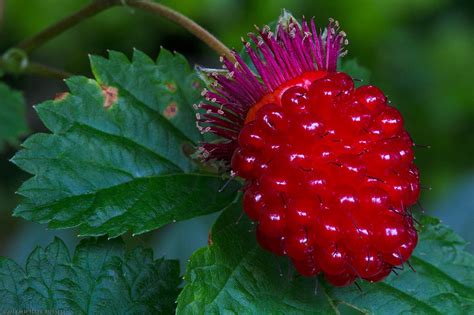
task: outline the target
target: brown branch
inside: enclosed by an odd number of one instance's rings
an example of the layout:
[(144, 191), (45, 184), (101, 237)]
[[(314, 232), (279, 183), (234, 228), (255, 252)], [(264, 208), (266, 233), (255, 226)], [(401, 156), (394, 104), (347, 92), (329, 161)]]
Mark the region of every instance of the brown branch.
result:
[(220, 55), (226, 55), (231, 60), (235, 60), (229, 48), (208, 31), (198, 24), (189, 18), (178, 12), (168, 7), (161, 4), (145, 0), (129, 0), (125, 2), (128, 6), (149, 11), (165, 18), (176, 23), (186, 29), (209, 46), (209, 47)]
[(65, 18), (50, 26), (41, 32), (31, 37), (26, 39), (15, 47), (29, 53), (54, 38), (86, 19), (96, 15), (101, 12), (115, 5), (117, 1), (113, 0), (96, 0), (73, 14)]
[(22, 50), (28, 54), (37, 48), (88, 18), (92, 17), (109, 8), (120, 5), (124, 5), (151, 12), (167, 19), (181, 26), (197, 37), (220, 55), (225, 55), (232, 60), (235, 60), (228, 47), (227, 47), (213, 35), (201, 26), (189, 18), (178, 12), (164, 5), (150, 1), (144, 0), (94, 0), (91, 4), (87, 5), (78, 11), (54, 24), (37, 34), (31, 37), (26, 39), (15, 47)]

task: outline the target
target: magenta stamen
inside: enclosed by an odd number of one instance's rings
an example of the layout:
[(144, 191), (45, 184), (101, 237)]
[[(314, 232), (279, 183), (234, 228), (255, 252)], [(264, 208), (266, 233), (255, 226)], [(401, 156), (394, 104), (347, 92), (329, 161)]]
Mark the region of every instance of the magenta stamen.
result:
[(221, 59), (227, 72), (218, 71), (208, 74), (209, 78), (214, 80), (209, 89), (204, 91), (203, 95), (209, 103), (202, 103), (195, 107), (199, 110), (206, 111), (197, 114), (198, 128), (203, 132), (210, 132), (229, 140), (213, 143), (203, 143), (199, 149), (204, 160), (222, 160), (228, 164), (237, 145), (237, 138), (250, 108), (261, 100), (263, 96), (274, 91), (287, 81), (296, 78), (306, 72), (317, 70), (331, 72), (336, 71), (338, 59), (345, 53), (344, 47), (347, 43), (344, 32), (339, 31), (338, 23), (331, 19), (324, 31), (317, 31), (313, 17), (309, 22), (303, 17), (301, 27), (294, 18), (281, 20), (273, 34), (267, 26), (261, 29), (257, 28), (257, 34), (250, 33), (249, 38), (255, 43), (256, 49), (243, 40), (245, 49), (257, 72), (254, 73), (235, 50), (231, 51), (235, 59), (235, 64), (225, 57)]

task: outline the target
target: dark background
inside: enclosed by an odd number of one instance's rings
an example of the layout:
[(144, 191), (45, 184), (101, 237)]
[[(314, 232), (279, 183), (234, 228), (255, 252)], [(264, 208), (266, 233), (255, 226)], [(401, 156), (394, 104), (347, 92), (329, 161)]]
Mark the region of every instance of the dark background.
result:
[[(421, 204), (427, 213), (438, 216), (466, 239), (473, 242), (474, 208), (474, 94), (473, 90), (474, 12), (473, 1), (423, 0), (348, 1), (220, 0), (165, 0), (161, 2), (188, 15), (213, 33), (227, 45), (241, 50), (240, 37), (253, 30), (253, 24), (261, 25), (275, 20), (284, 7), (297, 16), (315, 17), (322, 27), (330, 16), (339, 20), (350, 41), (348, 58), (355, 58), (372, 73), (370, 82), (382, 88), (394, 104), (404, 114), (406, 126), (417, 144), (430, 145), (431, 149), (417, 148), (416, 161), (421, 171), (423, 186), (433, 188), (422, 192)], [(91, 76), (87, 54), (105, 55), (108, 49), (122, 51), (130, 55), (134, 46), (155, 58), (160, 46), (183, 53), (191, 62), (207, 66), (218, 66), (216, 54), (180, 27), (148, 13), (126, 8), (113, 8), (91, 19), (70, 30), (33, 53), (32, 60), (55, 66), (76, 74)], [(22, 262), (35, 245), (48, 243), (54, 235), (59, 235), (72, 245), (77, 242), (75, 230), (57, 231), (46, 231), (44, 226), (11, 217), (11, 212), (19, 201), (14, 192), (28, 176), (8, 162), (18, 148), (10, 146), (0, 154), (0, 255), (12, 257)], [(88, 2), (84, 0), (5, 0), (0, 32), (0, 52), (76, 10)], [(216, 215), (176, 224), (136, 238), (135, 242), (148, 244), (154, 247), (157, 256), (179, 257), (184, 265), (191, 252), (206, 243), (208, 227)], [(45, 130), (32, 108), (33, 105), (51, 98), (57, 93), (65, 90), (65, 85), (59, 80), (26, 76), (6, 79), (10, 85), (24, 91), (28, 104), (28, 119), (31, 133)]]

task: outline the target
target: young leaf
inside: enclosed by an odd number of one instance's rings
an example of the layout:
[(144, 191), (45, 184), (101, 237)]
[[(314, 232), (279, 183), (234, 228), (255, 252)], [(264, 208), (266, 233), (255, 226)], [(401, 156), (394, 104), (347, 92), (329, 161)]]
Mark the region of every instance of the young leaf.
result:
[(200, 100), (199, 87), (200, 82), (181, 56), (171, 54), (163, 49), (156, 64), (142, 53), (135, 50), (131, 63), (122, 53), (110, 52), (109, 59), (91, 57), (93, 69), (98, 81), (80, 77), (74, 77), (66, 81), (71, 92), (36, 106), (37, 113), (52, 134), (35, 134), (23, 143), (23, 149), (12, 159), (19, 167), (35, 176), (23, 184), (18, 193), (26, 198), (15, 211), (15, 215), (37, 222), (48, 223), (51, 228), (79, 227), (81, 235), (100, 235), (107, 234), (111, 237), (119, 236), (129, 230), (136, 234), (155, 229), (168, 223), (218, 211), (226, 207), (234, 198), (239, 185), (232, 181), (222, 193), (217, 192), (226, 182), (219, 176), (198, 172), (196, 165), (185, 153), (186, 146), (194, 145), (201, 137), (195, 126), (192, 105)]
[(472, 314), (474, 310), (474, 257), (464, 250), (465, 242), (447, 228), (439, 224), (438, 220), (428, 217), (423, 217), (419, 245), (410, 261), (417, 273), (405, 266), (398, 276), (392, 274), (385, 282), (375, 283), (359, 282), (361, 290), (354, 286), (343, 288), (332, 287), (320, 278), (307, 279), (297, 275), (290, 277), (285, 259), (279, 259), (260, 249), (255, 240), (254, 227), (245, 217), (240, 220), (241, 208), (236, 204), (223, 213), (212, 229), (212, 240), (210, 245), (197, 251), (191, 258), (185, 278), (187, 283), (178, 299), (177, 314), (217, 314), (227, 312), (239, 313), (272, 314), (338, 314), (338, 305), (343, 304), (367, 314)]
[(56, 238), (47, 248), (37, 248), (30, 254), (24, 270), (15, 262), (7, 258), (0, 257), (0, 313), (41, 312), (62, 312), (69, 314), (167, 314), (173, 313), (180, 283), (178, 261), (161, 259), (154, 260), (151, 250), (140, 248), (127, 252), (120, 240), (107, 241), (98, 239), (86, 239), (79, 244), (72, 259), (66, 246), (60, 239)]
[(0, 150), (4, 147), (5, 143), (16, 144), (19, 137), (27, 132), (26, 113), (26, 106), (25, 101), (21, 93), (10, 88), (4, 83), (0, 82)]

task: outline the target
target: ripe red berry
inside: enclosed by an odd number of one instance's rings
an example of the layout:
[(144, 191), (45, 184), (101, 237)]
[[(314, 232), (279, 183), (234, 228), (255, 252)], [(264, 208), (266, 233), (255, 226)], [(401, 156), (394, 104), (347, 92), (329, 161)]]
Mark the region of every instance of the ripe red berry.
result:
[(258, 187), (254, 184), (250, 184), (247, 188), (243, 196), (243, 208), (246, 213), (250, 219), (254, 220), (258, 220), (260, 212), (265, 208), (265, 202), (262, 194)]
[(314, 260), (313, 258), (308, 258), (304, 260), (298, 260), (292, 259), (293, 264), (295, 268), (301, 275), (310, 277), (314, 275), (319, 273), (321, 271), (320, 268)]
[(281, 203), (277, 201), (274, 201), (268, 204), (267, 204), (266, 208), (262, 209), (259, 215), (259, 228), (261, 233), (269, 237), (280, 237), (284, 236), (285, 232), (286, 224), (286, 210), (282, 207)]
[(314, 225), (314, 221), (317, 217), (320, 204), (316, 199), (295, 198), (288, 201), (288, 205), (286, 210), (288, 223), (287, 224), (288, 228), (294, 230), (304, 228), (310, 228)]
[(377, 251), (373, 249), (367, 248), (366, 250), (362, 250), (355, 253), (352, 257), (351, 263), (356, 272), (359, 277), (364, 278), (369, 278), (375, 276), (381, 272), (384, 264), (382, 259)]
[(305, 112), (307, 108), (308, 102), (307, 91), (303, 87), (299, 86), (294, 86), (287, 89), (281, 98), (281, 103), (283, 108), (288, 115), (296, 115), (298, 116)]
[(308, 233), (307, 229), (301, 228), (291, 232), (285, 236), (285, 251), (287, 255), (296, 260), (305, 260), (309, 258), (311, 253), (314, 249), (314, 238), (312, 238), (310, 233)]
[(261, 247), (276, 254), (289, 256), (298, 272), (305, 276), (313, 276), (322, 272), (329, 283), (338, 286), (350, 285), (357, 277), (373, 282), (383, 280), (395, 266), (405, 263), (417, 245), (417, 235), (408, 207), (417, 202), (420, 190), (418, 170), (414, 164), (413, 142), (403, 126), (403, 118), (398, 110), (388, 105), (387, 98), (379, 88), (369, 85), (355, 88), (353, 80), (348, 74), (336, 71), (337, 61), (345, 42), (343, 33), (338, 31), (336, 23), (330, 22), (324, 36), (317, 30), (312, 20), (310, 24), (303, 20), (301, 26), (290, 21), (278, 28), (277, 37), (270, 34), (266, 28), (261, 30), (262, 42), (255, 37), (257, 49), (246, 43), (246, 49), (260, 77), (256, 77), (239, 56), (235, 54), (236, 64), (224, 58), (224, 65), (229, 72), (227, 76), (218, 73), (211, 74), (216, 83), (203, 95), (214, 104), (202, 104), (207, 111), (199, 120), (201, 130), (208, 130), (225, 139), (219, 143), (206, 143), (201, 147), (206, 159), (222, 160), (230, 165), (234, 173), (245, 180), (243, 203), (244, 210), (251, 219), (257, 222), (257, 239)]
[(358, 88), (354, 94), (354, 98), (361, 104), (373, 112), (379, 112), (383, 107), (384, 109), (387, 99), (383, 92), (379, 88), (370, 85), (366, 85)]

